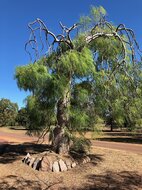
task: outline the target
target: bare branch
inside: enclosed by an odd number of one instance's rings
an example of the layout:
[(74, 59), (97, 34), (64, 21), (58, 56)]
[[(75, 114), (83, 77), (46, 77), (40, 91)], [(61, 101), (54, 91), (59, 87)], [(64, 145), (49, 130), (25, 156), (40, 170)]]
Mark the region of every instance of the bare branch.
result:
[[(91, 29), (90, 28), (90, 32), (86, 34), (86, 43), (88, 44), (95, 40), (99, 38), (111, 38), (113, 37), (119, 41), (122, 47), (122, 51), (121, 52), (122, 58), (114, 68), (112, 72), (113, 73), (117, 68), (126, 63), (126, 58), (128, 55), (126, 49), (128, 47), (130, 48), (131, 52), (131, 58), (133, 63), (135, 63), (135, 56), (136, 58), (135, 52), (135, 48), (139, 51), (139, 55), (141, 56), (141, 52), (138, 44), (136, 40), (135, 35), (132, 29), (126, 28), (125, 25), (121, 24), (117, 27), (111, 26), (113, 25), (105, 20), (103, 20), (98, 23)], [(74, 25), (68, 28), (67, 26), (66, 26), (62, 24), (62, 22), (59, 23), (62, 30), (62, 34), (55, 35), (54, 33), (49, 30), (45, 24), (41, 19), (37, 18), (36, 20), (28, 24), (28, 26), (30, 30), (30, 35), (29, 40), (25, 45), (25, 49), (27, 53), (31, 56), (30, 51), (26, 50), (29, 45), (35, 52), (36, 58), (39, 58), (38, 45), (36, 34), (36, 31), (40, 30), (39, 31), (39, 35), (41, 46), (41, 52), (44, 48), (44, 45), (42, 37), (42, 31), (45, 35), (45, 41), (47, 45), (47, 49), (46, 53), (47, 55), (51, 54), (54, 50), (55, 48), (59, 47), (62, 53), (62, 43), (66, 44), (69, 49), (74, 49), (73, 41), (70, 36), (71, 32), (78, 28), (80, 26), (79, 23), (73, 24)], [(102, 32), (97, 32), (97, 27), (101, 27), (99, 28), (102, 29)], [(127, 38), (126, 40), (124, 37), (125, 35)], [(53, 45), (58, 44), (55, 46)]]

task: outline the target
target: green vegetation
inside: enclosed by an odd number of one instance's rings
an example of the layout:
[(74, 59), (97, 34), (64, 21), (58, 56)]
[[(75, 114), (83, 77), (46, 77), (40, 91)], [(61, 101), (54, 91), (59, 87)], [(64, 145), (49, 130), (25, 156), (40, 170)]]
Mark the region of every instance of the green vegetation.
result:
[[(38, 18), (34, 23), (38, 23), (41, 31), (43, 31), (47, 38), (49, 35), (53, 40), (50, 45), (46, 56), (42, 56), (35, 63), (31, 63), (25, 66), (17, 67), (15, 77), (19, 88), (31, 91), (31, 96), (27, 97), (26, 104), (26, 110), (28, 114), (28, 122), (26, 122), (27, 128), (30, 132), (40, 133), (50, 131), (50, 135), (55, 152), (60, 153), (68, 153), (72, 139), (75, 149), (80, 150), (85, 140), (75, 140), (72, 131), (79, 131), (82, 135), (85, 130), (95, 130), (95, 124), (100, 120), (105, 122), (113, 127), (126, 127), (130, 129), (141, 125), (142, 101), (142, 83), (141, 79), (142, 74), (141, 63), (134, 61), (136, 42), (133, 32), (121, 25), (117, 27), (106, 21), (105, 17), (106, 13), (105, 9), (101, 7), (91, 7), (90, 16), (84, 16), (80, 18), (79, 24), (75, 24), (70, 29), (60, 24), (64, 34), (56, 36), (48, 30), (44, 23)], [(31, 45), (35, 48), (35, 31), (31, 23), (31, 38), (26, 45)], [(75, 38), (72, 41), (70, 34), (73, 30)], [(76, 28), (78, 28), (78, 32), (74, 33)], [(35, 52), (37, 56), (37, 50)]]
[(12, 103), (10, 100), (2, 98), (0, 101), (0, 126), (10, 126), (15, 125), (16, 121), (16, 119), (18, 111), (18, 105), (16, 103)]

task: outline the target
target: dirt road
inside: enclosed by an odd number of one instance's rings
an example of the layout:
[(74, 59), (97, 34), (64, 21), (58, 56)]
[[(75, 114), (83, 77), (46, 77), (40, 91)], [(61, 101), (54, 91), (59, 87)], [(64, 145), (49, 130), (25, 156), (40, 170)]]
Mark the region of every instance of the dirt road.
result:
[(137, 144), (125, 143), (108, 142), (106, 141), (92, 141), (92, 146), (106, 148), (119, 150), (131, 152), (139, 154), (142, 154), (142, 145)]
[[(30, 137), (25, 134), (25, 131), (18, 131), (12, 130), (14, 131), (6, 130), (0, 130), (0, 144), (11, 143), (17, 143), (32, 142), (36, 142), (38, 138), (34, 137)], [(99, 147), (112, 149), (126, 151), (135, 153), (140, 154), (142, 154), (142, 145), (138, 144), (122, 143), (111, 142), (103, 141), (98, 141), (92, 140), (92, 146), (95, 147)]]

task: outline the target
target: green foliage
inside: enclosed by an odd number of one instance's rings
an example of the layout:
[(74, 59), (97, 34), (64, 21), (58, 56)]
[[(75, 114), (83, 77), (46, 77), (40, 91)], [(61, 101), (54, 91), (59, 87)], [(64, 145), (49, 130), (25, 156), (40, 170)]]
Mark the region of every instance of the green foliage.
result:
[(25, 66), (20, 67), (22, 66), (16, 68), (16, 72), (15, 77), (17, 81), (18, 86), (20, 89), (24, 89), (25, 91), (29, 90), (29, 91), (33, 92), (35, 88), (39, 88), (37, 87), (41, 85), (45, 82), (46, 79), (50, 77), (50, 75), (48, 73), (47, 68), (40, 62), (38, 62), (33, 64), (29, 64)]
[(83, 33), (88, 33), (90, 30), (94, 25), (95, 24), (96, 24), (101, 21), (104, 20), (104, 19), (107, 14), (106, 10), (101, 6), (97, 7), (91, 6), (90, 11), (90, 15), (88, 16), (81, 16), (79, 20), (80, 26), (80, 32)]
[(142, 99), (140, 85), (141, 87), (141, 82), (135, 86), (136, 84), (135, 83), (136, 81), (130, 77), (133, 72), (134, 75), (135, 69), (131, 66), (129, 64), (129, 68), (127, 68), (128, 77), (123, 70), (116, 74), (115, 78), (114, 78), (108, 83), (95, 83), (95, 88), (99, 90), (95, 93), (95, 97), (97, 92), (97, 98), (94, 103), (95, 103), (97, 109), (97, 113), (102, 117), (103, 117), (107, 124), (114, 128), (118, 127), (121, 128), (125, 127), (129, 130), (131, 130), (141, 126), (142, 110), (141, 101)]
[(122, 45), (121, 45), (119, 40), (113, 37), (111, 38), (99, 38), (95, 40), (95, 41), (90, 44), (90, 47), (93, 51), (99, 53), (96, 55), (98, 55), (95, 60), (96, 60), (96, 66), (98, 70), (107, 69), (107, 70), (111, 70), (116, 66), (117, 62), (116, 60), (119, 59), (120, 56), (122, 51)]
[(12, 103), (9, 99), (5, 99), (3, 97), (0, 101), (0, 126), (11, 126), (15, 125), (16, 121), (16, 117), (18, 112), (18, 105), (16, 103)]
[(27, 126), (29, 121), (29, 116), (26, 108), (21, 108), (18, 112), (16, 119), (16, 122), (19, 124), (17, 125), (23, 126)]
[(53, 124), (55, 124), (55, 114), (53, 110), (52, 111), (52, 107), (48, 107), (45, 109), (42, 107), (36, 96), (28, 96), (26, 100), (26, 108), (28, 115), (28, 122), (26, 126), (26, 127), (28, 130), (29, 134), (32, 133), (39, 135), (45, 127), (46, 128), (51, 128), (49, 127)]
[[(28, 123), (27, 127), (30, 132), (34, 132), (41, 133), (46, 128), (51, 129), (51, 135), (53, 131), (53, 126), (60, 125), (60, 119), (64, 123), (59, 126), (64, 128), (67, 135), (71, 138), (70, 134), (74, 131), (78, 131), (81, 133), (87, 130), (96, 130), (99, 135), (100, 127), (104, 121), (105, 122), (113, 127), (126, 127), (130, 129), (139, 125), (141, 125), (142, 120), (141, 112), (142, 114), (142, 79), (142, 68), (140, 68), (141, 63), (134, 67), (130, 56), (130, 48), (125, 47), (127, 56), (125, 66), (123, 65), (117, 67), (123, 57), (122, 44), (118, 38), (114, 37), (106, 37), (102, 36), (94, 40), (88, 45), (86, 41), (86, 36), (96, 34), (99, 32), (112, 34), (112, 29), (117, 29), (111, 23), (108, 28), (106, 25), (102, 24), (107, 13), (104, 8), (100, 6), (101, 7), (91, 7), (90, 15), (81, 17), (80, 20), (79, 34), (72, 40), (72, 48), (69, 48), (67, 44), (62, 41), (59, 46), (58, 46), (46, 57), (42, 58), (34, 64), (29, 64), (25, 66), (17, 67), (15, 76), (19, 88), (32, 92), (32, 95), (27, 98), (26, 109), (28, 116)], [(85, 152), (87, 144), (85, 145), (86, 141), (83, 139), (78, 139), (74, 138), (74, 150)], [(96, 25), (98, 22), (102, 23), (95, 26), (94, 28), (94, 22)], [(122, 38), (127, 40), (127, 37), (123, 35)], [(101, 120), (101, 125), (96, 125)], [(113, 72), (116, 67), (117, 72), (113, 73)]]
[(73, 137), (72, 139), (73, 143), (70, 149), (71, 152), (76, 153), (74, 152), (81, 154), (87, 154), (85, 153), (89, 152), (90, 148), (90, 144), (91, 144), (89, 140), (83, 137)]
[(75, 50), (71, 50), (61, 56), (59, 61), (58, 63), (58, 67), (63, 69), (63, 73), (74, 73), (75, 76), (82, 77), (88, 76), (90, 74), (94, 71), (94, 64), (92, 54), (90, 50), (86, 47), (84, 47), (81, 52), (79, 52)]
[(101, 6), (97, 7), (91, 6), (91, 12), (90, 10), (91, 14), (92, 20), (97, 23), (98, 21), (99, 23), (101, 19), (105, 17), (107, 13), (105, 9)]

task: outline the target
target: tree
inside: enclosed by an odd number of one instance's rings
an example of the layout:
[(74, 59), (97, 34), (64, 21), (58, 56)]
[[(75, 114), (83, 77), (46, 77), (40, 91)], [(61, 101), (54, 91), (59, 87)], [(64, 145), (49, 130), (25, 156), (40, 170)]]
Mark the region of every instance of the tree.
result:
[(16, 121), (19, 125), (23, 126), (27, 126), (28, 125), (29, 117), (28, 113), (26, 108), (20, 108), (22, 109), (18, 110), (17, 117), (16, 116)]
[[(142, 72), (140, 64), (137, 63), (137, 65), (133, 66), (130, 64), (128, 65), (127, 70), (128, 76), (122, 71), (116, 74), (109, 84), (109, 86), (103, 85), (102, 84), (104, 83), (100, 83), (94, 87), (97, 89), (97, 97), (95, 102), (94, 103), (98, 110), (98, 114), (104, 119), (107, 125), (110, 125), (111, 129), (111, 131), (115, 128), (124, 128), (124, 127), (129, 130), (136, 129), (136, 128), (141, 126), (142, 111), (141, 102), (142, 98), (141, 97), (142, 93), (141, 88), (141, 72)], [(134, 78), (134, 80), (131, 79), (130, 76)], [(96, 97), (96, 92), (95, 95)]]
[(0, 101), (0, 126), (8, 126), (15, 125), (16, 121), (15, 121), (18, 111), (18, 105), (16, 103), (12, 103), (9, 99), (5, 99), (3, 97)]
[[(60, 25), (63, 32), (60, 34), (56, 35), (50, 31), (42, 20), (38, 19), (28, 25), (31, 32), (30, 38), (24, 47), (31, 57), (32, 54), (26, 49), (30, 46), (35, 53), (37, 59), (33, 64), (31, 63), (25, 66), (17, 67), (15, 77), (17, 81), (19, 88), (31, 91), (33, 95), (27, 99), (27, 106), (33, 116), (30, 120), (29, 129), (36, 129), (37, 132), (46, 129), (52, 131), (52, 142), (55, 152), (60, 153), (66, 153), (69, 151), (70, 143), (70, 139), (76, 139), (72, 137), (72, 131), (76, 130), (81, 132), (90, 125), (93, 128), (96, 118), (96, 108), (94, 107), (97, 96), (97, 92), (94, 94), (96, 85), (100, 84), (101, 89), (96, 88), (98, 92), (104, 88), (109, 88), (112, 78), (115, 78), (116, 73), (122, 70), (127, 76), (127, 62), (135, 64), (134, 55), (135, 57), (135, 48), (139, 49), (139, 48), (132, 30), (127, 28), (122, 23), (117, 27), (106, 21), (106, 12), (103, 7), (91, 7), (91, 16), (87, 16), (81, 17), (80, 22), (69, 28), (65, 26), (60, 22)], [(45, 43), (48, 47), (45, 55), (40, 56), (38, 49), (41, 47), (43, 51)], [(38, 29), (41, 32), (39, 37), (35, 36)], [(40, 27), (33, 27), (37, 24)], [(76, 36), (72, 39), (70, 36)], [(37, 45), (41, 42), (39, 46)]]

